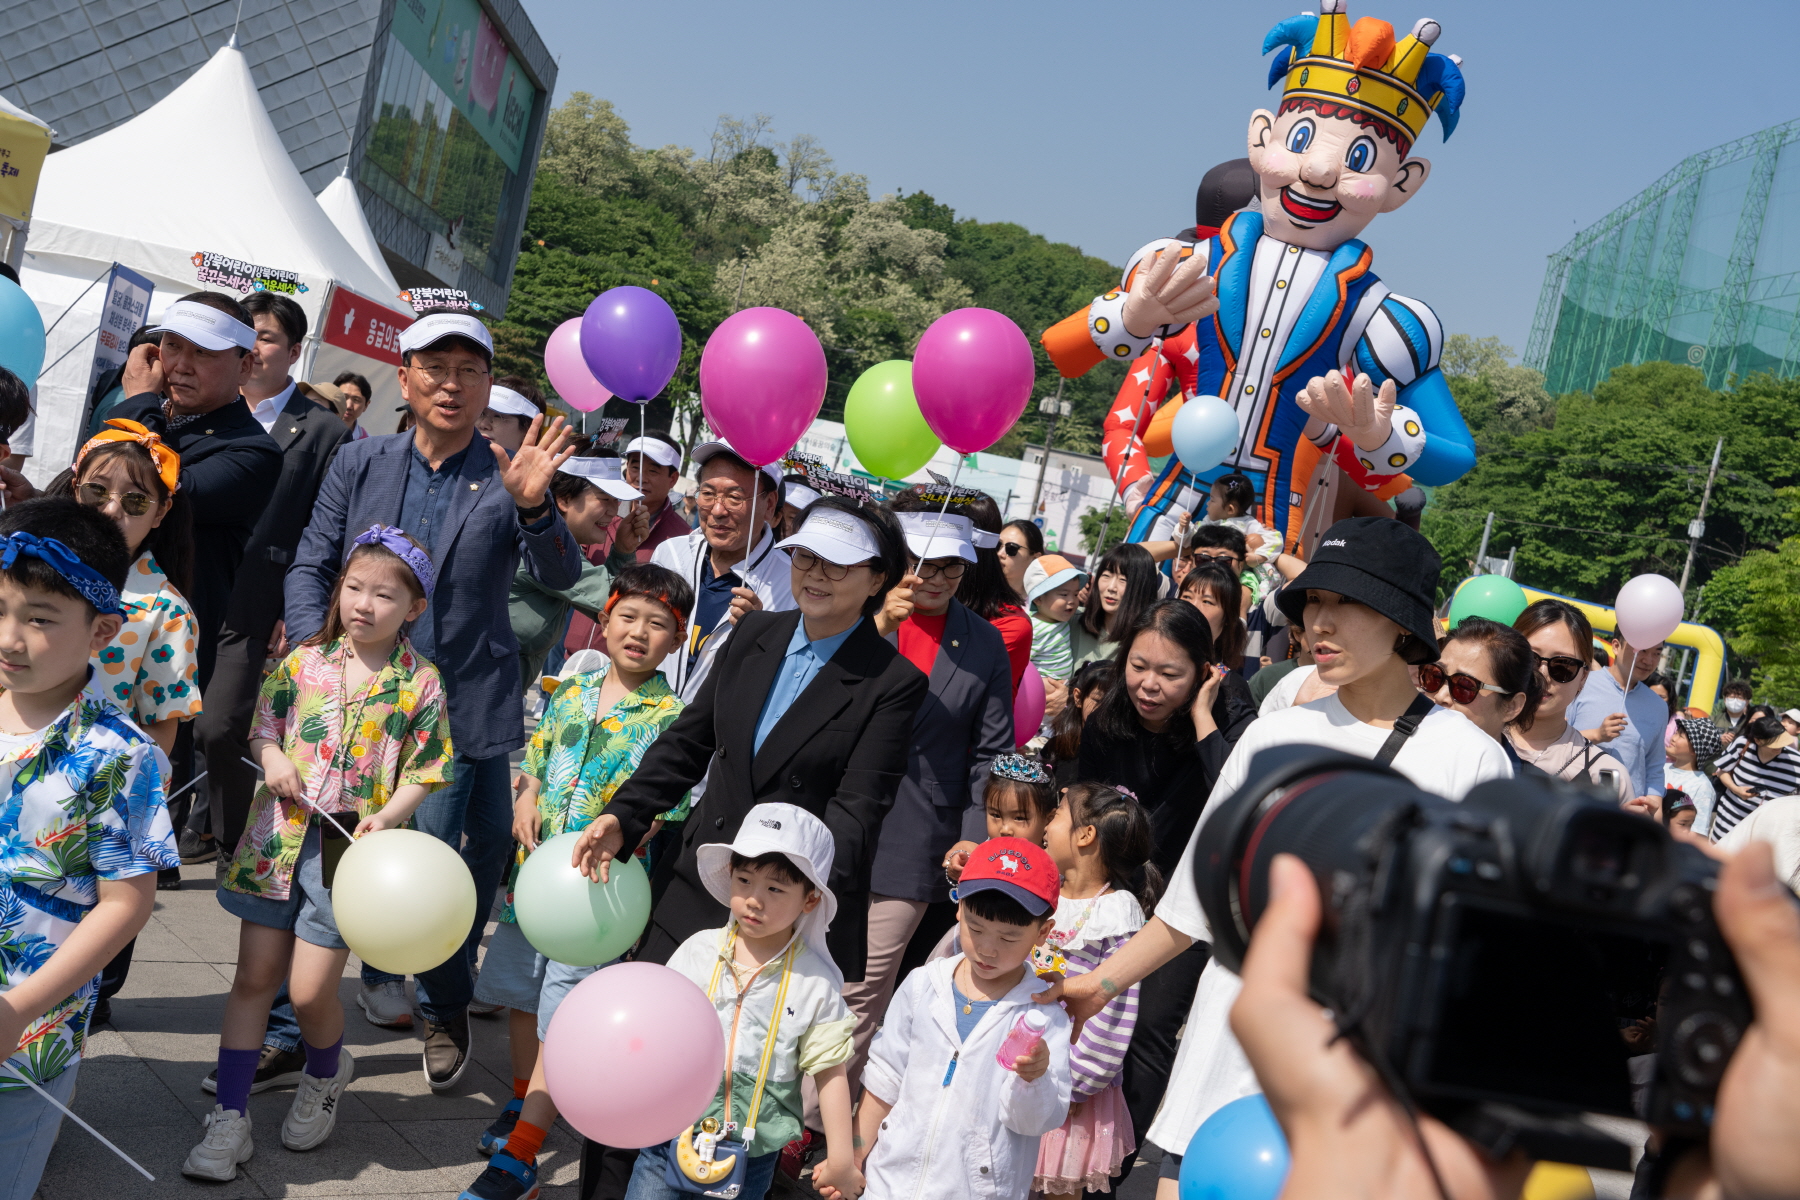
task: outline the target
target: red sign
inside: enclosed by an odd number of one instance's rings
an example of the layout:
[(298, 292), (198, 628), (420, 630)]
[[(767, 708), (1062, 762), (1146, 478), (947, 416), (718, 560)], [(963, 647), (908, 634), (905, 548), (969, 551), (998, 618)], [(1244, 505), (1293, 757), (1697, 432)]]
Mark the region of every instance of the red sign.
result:
[(396, 366), (402, 365), (398, 342), (401, 330), (412, 323), (410, 318), (385, 305), (340, 286), (335, 288), (323, 332), (326, 343)]

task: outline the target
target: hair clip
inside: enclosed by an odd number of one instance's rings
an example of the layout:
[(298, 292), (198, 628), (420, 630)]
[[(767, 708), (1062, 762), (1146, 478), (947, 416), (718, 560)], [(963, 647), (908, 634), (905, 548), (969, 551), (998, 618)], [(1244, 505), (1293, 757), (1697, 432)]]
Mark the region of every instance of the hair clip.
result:
[(1032, 757), (1010, 753), (997, 755), (991, 762), (991, 774), (1003, 778), (1031, 784), (1043, 784), (1051, 782), (1052, 776), (1040, 761)]
[(1122, 796), (1128, 798), (1134, 802), (1141, 803), (1140, 799), (1135, 792), (1128, 788), (1114, 785), (1112, 789)]

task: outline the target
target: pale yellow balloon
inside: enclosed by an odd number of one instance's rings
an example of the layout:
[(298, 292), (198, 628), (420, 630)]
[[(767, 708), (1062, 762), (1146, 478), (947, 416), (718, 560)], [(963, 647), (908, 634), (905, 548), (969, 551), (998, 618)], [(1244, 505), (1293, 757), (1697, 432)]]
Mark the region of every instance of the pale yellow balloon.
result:
[(1541, 1161), (1534, 1166), (1522, 1192), (1522, 1200), (1592, 1200), (1595, 1194), (1590, 1175), (1585, 1168), (1566, 1164)]
[(362, 961), (380, 970), (396, 974), (417, 974), (442, 964), (466, 942), (477, 909), (473, 877), (459, 854), (439, 839), (415, 830), (393, 829), (363, 835), (347, 848), (337, 867), (331, 893), (335, 919), (343, 940)]

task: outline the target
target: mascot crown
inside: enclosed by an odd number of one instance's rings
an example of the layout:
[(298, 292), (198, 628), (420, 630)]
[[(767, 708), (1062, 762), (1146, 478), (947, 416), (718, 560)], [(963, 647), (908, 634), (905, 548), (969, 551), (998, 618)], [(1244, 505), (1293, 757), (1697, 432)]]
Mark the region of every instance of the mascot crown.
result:
[(1385, 126), (1405, 154), (1421, 134), (1432, 112), (1438, 113), (1446, 141), (1457, 124), (1465, 88), (1458, 58), (1429, 52), (1442, 31), (1438, 21), (1420, 19), (1407, 37), (1397, 40), (1391, 24), (1365, 15), (1352, 25), (1346, 10), (1347, 0), (1322, 0), (1320, 16), (1306, 13), (1279, 22), (1264, 39), (1263, 54), (1281, 48), (1270, 68), (1269, 87), (1285, 76), (1283, 110), (1297, 106), (1315, 108), (1327, 115), (1342, 114)]

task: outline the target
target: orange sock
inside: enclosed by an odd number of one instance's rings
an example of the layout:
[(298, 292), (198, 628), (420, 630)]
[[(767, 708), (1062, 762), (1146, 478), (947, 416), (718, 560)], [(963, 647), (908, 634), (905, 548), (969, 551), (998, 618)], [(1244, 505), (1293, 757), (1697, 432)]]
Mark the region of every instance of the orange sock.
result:
[(506, 1144), (504, 1152), (522, 1163), (533, 1163), (542, 1147), (548, 1131), (525, 1120), (519, 1120), (516, 1125)]
[(522, 1101), (526, 1096), (529, 1090), (530, 1080), (529, 1078), (514, 1077), (513, 1081), (514, 1087), (514, 1098)]

